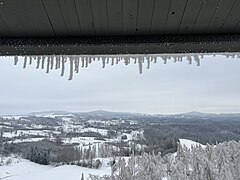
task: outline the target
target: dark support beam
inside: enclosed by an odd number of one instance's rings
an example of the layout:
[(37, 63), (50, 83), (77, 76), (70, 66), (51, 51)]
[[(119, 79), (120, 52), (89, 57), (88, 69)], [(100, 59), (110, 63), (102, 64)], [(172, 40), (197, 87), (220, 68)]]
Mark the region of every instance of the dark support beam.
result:
[(234, 34), (236, 35), (202, 35), (196, 36), (192, 35), (166, 36), (137, 36), (115, 37), (93, 37), (71, 38), (0, 38), (0, 56), (15, 55), (75, 55), (83, 55), (90, 54), (88, 55), (107, 54), (151, 54), (174, 53), (201, 53), (224, 52), (240, 52), (240, 35)]

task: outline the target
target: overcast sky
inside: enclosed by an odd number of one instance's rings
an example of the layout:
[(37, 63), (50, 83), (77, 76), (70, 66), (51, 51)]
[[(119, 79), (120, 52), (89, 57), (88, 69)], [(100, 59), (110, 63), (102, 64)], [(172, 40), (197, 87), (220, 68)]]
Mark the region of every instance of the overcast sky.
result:
[(132, 112), (153, 113), (167, 114), (193, 111), (210, 112), (240, 112), (240, 59), (236, 58), (227, 58), (223, 56), (205, 56), (201, 61), (201, 66), (196, 66), (195, 62), (190, 66), (184, 58), (184, 61), (175, 63), (171, 60), (165, 65), (160, 58), (156, 64), (151, 64), (151, 69), (146, 69), (145, 62), (143, 69), (143, 74), (139, 74), (138, 65), (132, 63), (126, 66), (123, 61), (114, 66), (108, 65), (103, 69), (100, 61), (92, 62), (87, 69), (80, 69), (79, 74), (74, 75), (73, 81), (68, 81), (69, 71), (65, 71), (66, 75), (62, 78), (60, 70), (54, 70), (47, 74), (45, 69), (36, 69), (36, 61), (31, 65), (27, 65), (27, 69), (23, 69), (23, 58), (19, 58), (18, 64), (14, 65), (14, 57), (0, 57), (0, 114), (18, 114), (38, 111), (59, 110), (72, 111), (76, 112), (81, 111), (103, 110)]

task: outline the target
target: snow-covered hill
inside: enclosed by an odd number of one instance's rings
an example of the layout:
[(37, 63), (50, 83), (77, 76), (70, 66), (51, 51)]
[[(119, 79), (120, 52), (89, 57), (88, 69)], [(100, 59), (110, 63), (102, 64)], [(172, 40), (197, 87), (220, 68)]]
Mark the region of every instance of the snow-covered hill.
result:
[(90, 173), (91, 174), (103, 176), (106, 174), (106, 175), (110, 175), (111, 169), (110, 167), (106, 165), (106, 161), (100, 169), (93, 169), (76, 166), (70, 165), (66, 165), (57, 167), (41, 165), (23, 159), (19, 159), (18, 161), (14, 160), (13, 164), (8, 165), (0, 166), (0, 179), (9, 180), (80, 180), (83, 172), (84, 176), (84, 180), (85, 178), (86, 180)]
[(196, 146), (194, 147), (198, 146), (202, 146), (204, 149), (205, 145), (203, 145), (197, 142), (191, 140), (185, 139), (179, 139), (180, 143), (182, 146), (186, 146), (187, 148), (191, 149), (192, 146)]

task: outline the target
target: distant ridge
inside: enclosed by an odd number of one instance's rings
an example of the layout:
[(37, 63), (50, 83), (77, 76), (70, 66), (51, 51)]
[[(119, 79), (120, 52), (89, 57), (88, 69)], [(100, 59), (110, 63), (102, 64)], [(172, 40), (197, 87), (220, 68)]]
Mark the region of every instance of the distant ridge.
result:
[(179, 117), (183, 116), (190, 117), (207, 117), (222, 116), (226, 117), (231, 116), (240, 116), (240, 113), (206, 113), (195, 111), (188, 112), (184, 113), (168, 114), (152, 114), (133, 112), (120, 112), (114, 111), (98, 110), (82, 112), (81, 111), (77, 112), (66, 111), (60, 110), (53, 110), (51, 111), (45, 111), (33, 112), (21, 114), (12, 114), (0, 115), (0, 117), (7, 116), (11, 117), (12, 116), (53, 116), (76, 115), (82, 115), (84, 114), (100, 116), (142, 116), (168, 117)]
[(183, 115), (194, 116), (205, 116), (214, 115), (218, 115), (214, 113), (205, 113), (196, 111), (192, 111), (192, 112), (183, 113)]

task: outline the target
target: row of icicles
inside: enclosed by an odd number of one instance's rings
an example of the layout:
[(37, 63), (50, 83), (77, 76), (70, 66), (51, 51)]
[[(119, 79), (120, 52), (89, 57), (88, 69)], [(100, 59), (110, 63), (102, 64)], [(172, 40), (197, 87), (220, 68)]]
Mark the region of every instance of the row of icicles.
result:
[[(64, 76), (66, 65), (66, 63), (69, 63), (69, 76), (68, 80), (72, 80), (74, 73), (79, 73), (79, 68), (87, 68), (92, 62), (97, 61), (102, 61), (102, 68), (106, 68), (106, 64), (114, 65), (122, 62), (126, 65), (130, 64), (132, 61), (134, 64), (138, 64), (139, 69), (139, 73), (142, 74), (143, 70), (143, 64), (147, 62), (147, 69), (149, 69), (151, 63), (156, 63), (159, 61), (163, 61), (164, 64), (167, 64), (167, 61), (171, 59), (175, 62), (181, 62), (186, 59), (190, 65), (194, 61), (198, 67), (200, 65), (200, 58), (203, 58), (204, 55), (190, 54), (179, 54), (177, 55), (171, 54), (169, 55), (113, 55), (115, 56), (108, 55), (104, 56), (104, 55), (100, 56), (92, 55), (87, 56), (87, 55), (80, 56), (76, 55), (60, 55), (38, 56), (23, 56), (23, 68), (26, 68), (28, 64), (32, 65), (34, 60), (36, 63), (36, 69), (46, 69), (46, 73), (50, 73), (50, 70), (57, 69), (61, 69), (61, 76)], [(17, 65), (19, 61), (19, 56), (14, 56), (14, 65)], [(226, 57), (240, 57), (238, 54), (225, 54)]]

